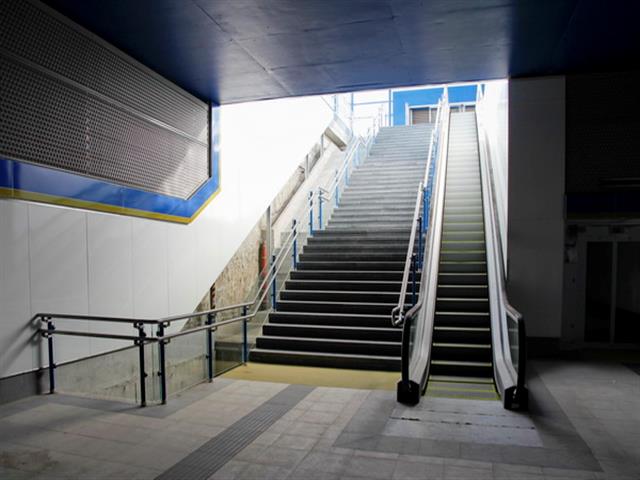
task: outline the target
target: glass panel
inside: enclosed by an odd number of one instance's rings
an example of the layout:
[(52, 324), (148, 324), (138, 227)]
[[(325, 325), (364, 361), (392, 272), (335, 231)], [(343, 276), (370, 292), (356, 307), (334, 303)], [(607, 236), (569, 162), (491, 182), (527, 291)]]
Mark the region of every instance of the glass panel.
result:
[(519, 365), (518, 363), (519, 355), (519, 335), (518, 326), (517, 322), (507, 315), (508, 336), (509, 340), (509, 346), (511, 357), (512, 363), (517, 373)]
[(617, 278), (616, 285), (617, 291), (615, 321), (615, 343), (640, 343), (640, 242), (619, 242), (617, 249)]
[[(230, 369), (242, 364), (243, 342), (243, 337), (242, 322), (238, 322), (226, 325), (217, 329), (213, 335), (214, 341), (215, 362), (214, 363), (214, 375), (218, 375)], [(233, 317), (241, 316), (241, 311), (232, 310)], [(227, 318), (232, 318), (231, 315)]]
[(592, 342), (608, 342), (610, 333), (612, 265), (612, 242), (588, 242), (587, 247), (586, 303), (585, 316), (585, 341)]
[[(165, 359), (168, 395), (173, 395), (204, 381), (208, 378), (206, 351), (206, 332), (201, 331), (171, 339), (169, 343), (165, 345)], [(185, 328), (193, 328), (205, 324), (206, 316), (192, 318)], [(159, 361), (159, 354), (154, 357)]]
[[(131, 341), (119, 341), (107, 339), (63, 336), (55, 336), (54, 341), (54, 352), (72, 348), (78, 349), (80, 345), (91, 343), (91, 350), (99, 355), (64, 364), (58, 365), (55, 371), (56, 388), (57, 392), (125, 402), (139, 405), (141, 397), (139, 350)], [(144, 349), (145, 355), (145, 370), (147, 374), (145, 382), (147, 404), (159, 403), (160, 398), (157, 371), (157, 344), (146, 344)], [(90, 331), (96, 333), (112, 333), (124, 335), (137, 335), (138, 331), (129, 324), (110, 324), (94, 322), (87, 327)], [(58, 329), (80, 330), (81, 322), (60, 320), (55, 323)], [(145, 329), (148, 336), (153, 333), (148, 325)], [(100, 353), (111, 350), (107, 353)]]

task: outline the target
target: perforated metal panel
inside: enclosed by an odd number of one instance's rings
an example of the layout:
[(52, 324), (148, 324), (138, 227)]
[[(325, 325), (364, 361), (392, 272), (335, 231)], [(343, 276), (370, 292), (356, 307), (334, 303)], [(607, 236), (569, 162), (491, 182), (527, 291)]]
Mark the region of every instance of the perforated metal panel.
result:
[(209, 176), (209, 154), (208, 141), (209, 123), (208, 106), (85, 31), (38, 3), (21, 0), (1, 0), (0, 5), (0, 111), (0, 156), (6, 157), (75, 172), (131, 187), (187, 199)]

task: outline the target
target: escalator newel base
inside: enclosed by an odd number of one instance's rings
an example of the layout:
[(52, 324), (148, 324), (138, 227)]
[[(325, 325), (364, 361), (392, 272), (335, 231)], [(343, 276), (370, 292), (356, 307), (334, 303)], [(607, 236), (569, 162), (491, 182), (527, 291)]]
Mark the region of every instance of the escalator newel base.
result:
[(407, 381), (407, 382), (400, 380), (397, 385), (397, 402), (407, 405), (415, 405), (419, 403), (420, 397), (420, 386), (416, 383), (412, 381)]

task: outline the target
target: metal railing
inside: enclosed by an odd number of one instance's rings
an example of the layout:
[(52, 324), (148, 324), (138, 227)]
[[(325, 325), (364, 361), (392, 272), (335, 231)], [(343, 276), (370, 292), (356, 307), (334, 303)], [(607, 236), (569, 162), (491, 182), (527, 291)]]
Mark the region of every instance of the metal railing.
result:
[(505, 407), (512, 408), (527, 409), (528, 393), (526, 387), (526, 330), (523, 315), (509, 303), (506, 288), (506, 270), (504, 261), (503, 240), (499, 218), (497, 197), (487, 132), (483, 120), (483, 90), (479, 84), (477, 91), (476, 116), (478, 124), (478, 144), (480, 159), (484, 216), (488, 274), (490, 290), (491, 327), (493, 351), (494, 377)]
[[(309, 234), (313, 235), (315, 224), (321, 231), (324, 227), (328, 216), (323, 214), (323, 204), (334, 198), (337, 207), (341, 192), (349, 183), (351, 172), (367, 155), (379, 127), (374, 126), (369, 137), (365, 139), (359, 137), (353, 138), (348, 147), (341, 167), (337, 169), (331, 184), (326, 188), (319, 187), (316, 192), (309, 192), (309, 202), (300, 214), (293, 220), (291, 229), (278, 254), (273, 256), (271, 264), (252, 299), (243, 303), (207, 310), (153, 319), (50, 313), (38, 313), (31, 319), (40, 322), (39, 332), (47, 340), (48, 352), (49, 393), (54, 393), (56, 389), (56, 371), (54, 336), (89, 337), (103, 339), (130, 341), (138, 348), (138, 355), (140, 404), (144, 407), (147, 403), (146, 380), (148, 376), (146, 363), (145, 346), (152, 344), (158, 345), (158, 377), (161, 404), (166, 404), (168, 395), (166, 355), (167, 345), (174, 339), (199, 332), (206, 332), (206, 350), (207, 374), (208, 380), (212, 381), (215, 375), (214, 333), (223, 326), (234, 324), (242, 324), (242, 363), (246, 363), (249, 355), (248, 323), (257, 316), (267, 296), (271, 296), (272, 309), (277, 310), (277, 278), (291, 252), (291, 264), (294, 269), (297, 264), (301, 231), (299, 227), (308, 217)], [(93, 331), (56, 328), (55, 320), (86, 321), (96, 323), (128, 324), (134, 329), (135, 334), (102, 333)], [(206, 317), (205, 324), (168, 334), (167, 330), (175, 323), (198, 317)], [(240, 314), (231, 318), (216, 322), (217, 314), (239, 309)], [(318, 205), (317, 220), (314, 216), (314, 204)]]

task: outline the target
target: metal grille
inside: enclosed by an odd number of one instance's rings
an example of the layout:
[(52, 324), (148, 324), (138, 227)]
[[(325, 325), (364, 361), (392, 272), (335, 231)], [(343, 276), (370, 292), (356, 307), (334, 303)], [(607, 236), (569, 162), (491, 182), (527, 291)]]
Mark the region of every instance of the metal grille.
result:
[(187, 199), (209, 176), (208, 140), (209, 124), (208, 106), (45, 7), (23, 0), (3, 0), (0, 4), (0, 111), (0, 155), (74, 172), (149, 191)]
[(567, 75), (566, 80), (566, 188), (568, 193), (583, 193), (608, 191), (612, 188), (634, 190), (635, 179), (640, 178), (640, 163), (637, 158), (640, 147), (640, 123), (635, 107), (640, 100), (640, 94), (637, 87), (640, 76), (636, 71), (623, 73), (610, 73)]

